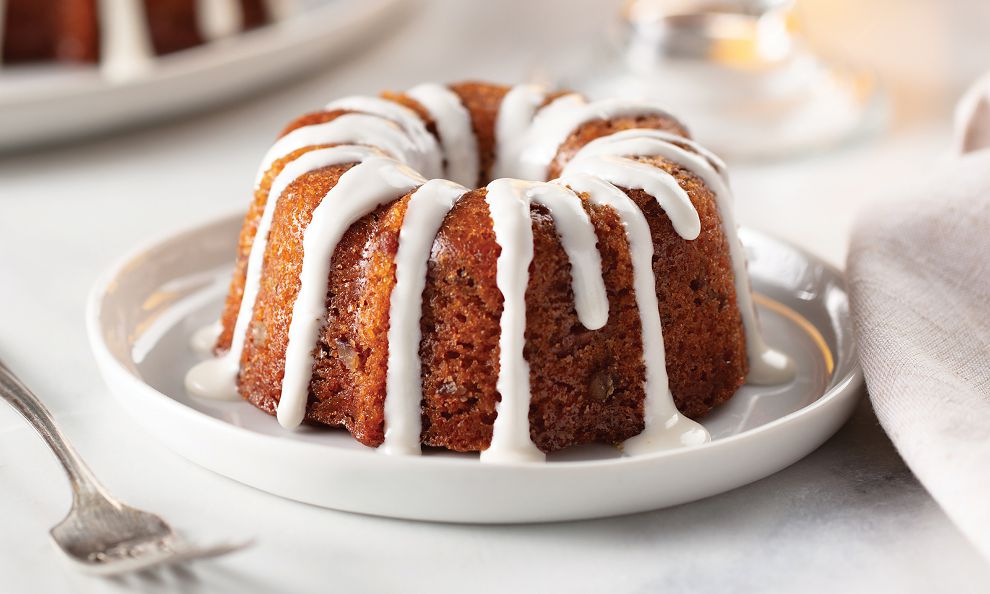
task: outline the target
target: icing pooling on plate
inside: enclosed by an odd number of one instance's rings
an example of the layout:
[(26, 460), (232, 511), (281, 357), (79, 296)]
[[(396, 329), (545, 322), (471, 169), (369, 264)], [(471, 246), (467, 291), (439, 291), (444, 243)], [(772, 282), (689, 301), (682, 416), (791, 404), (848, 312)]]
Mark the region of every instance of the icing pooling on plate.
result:
[[(511, 177), (543, 178), (559, 147), (576, 128), (589, 121), (633, 115), (667, 114), (650, 105), (626, 101), (589, 102), (571, 93), (548, 102), (546, 91), (531, 85), (519, 85), (504, 95), (495, 124), (496, 147), (495, 178), (484, 190), (499, 252), (496, 273), (497, 286), (503, 297), (499, 342), (498, 401), (491, 446), (480, 455), (483, 462), (512, 463), (546, 459), (529, 437), (530, 369), (522, 353), (525, 345), (525, 295), (533, 249), (530, 206), (537, 203), (549, 211), (571, 266), (575, 307), (581, 324), (592, 330), (606, 325), (609, 307), (595, 231), (578, 191), (592, 204), (610, 207), (617, 213), (629, 240), (646, 372), (645, 431), (625, 443), (626, 453), (638, 454), (707, 441), (707, 431), (678, 412), (669, 389), (654, 273), (652, 237), (644, 215), (621, 188), (640, 189), (655, 198), (682, 238), (693, 241), (701, 232), (701, 220), (688, 194), (670, 173), (634, 158), (656, 156), (692, 170), (716, 196), (736, 278), (736, 289), (746, 334), (751, 369), (749, 381), (786, 381), (792, 372), (786, 358), (764, 345), (752, 307), (743, 254), (736, 235), (724, 167), (716, 157), (686, 138), (650, 129), (625, 130), (590, 142), (578, 152), (555, 182), (523, 181)], [(258, 174), (259, 182), (277, 160), (308, 146), (341, 145), (308, 151), (289, 161), (274, 180), (249, 258), (244, 292), (229, 353), (192, 369), (201, 380), (187, 382), (194, 393), (236, 394), (234, 380), (255, 301), (264, 253), (276, 202), (292, 181), (312, 170), (334, 164), (354, 163), (322, 200), (303, 234), (303, 269), (289, 330), (285, 377), (277, 410), (278, 422), (287, 427), (297, 426), (304, 418), (313, 368), (313, 349), (327, 316), (325, 298), (331, 255), (349, 226), (375, 209), (409, 194), (395, 257), (396, 282), (390, 300), (383, 454), (417, 454), (420, 450), (422, 396), (419, 322), (427, 267), (434, 238), (450, 210), (469, 189), (444, 179), (424, 180), (414, 168), (436, 177), (443, 173), (472, 185), (479, 176), (478, 146), (469, 113), (454, 91), (438, 85), (420, 85), (408, 93), (431, 116), (440, 139), (433, 136), (415, 111), (397, 103), (377, 98), (345, 98), (326, 107), (348, 111), (330, 121), (297, 128), (280, 139), (267, 153)]]
[(190, 345), (195, 353), (202, 355), (211, 355), (222, 330), (222, 326), (218, 320), (197, 330), (190, 339)]

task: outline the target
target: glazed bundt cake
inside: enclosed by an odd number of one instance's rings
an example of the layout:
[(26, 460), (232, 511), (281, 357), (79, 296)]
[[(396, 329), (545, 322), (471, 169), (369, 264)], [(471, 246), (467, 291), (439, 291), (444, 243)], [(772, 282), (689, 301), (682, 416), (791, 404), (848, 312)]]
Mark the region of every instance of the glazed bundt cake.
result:
[(267, 0), (0, 0), (0, 64), (39, 61), (57, 61), (81, 63), (103, 63), (112, 69), (133, 62), (145, 53), (163, 55), (195, 46), (262, 25), (268, 21), (272, 13)]
[(590, 441), (621, 445), (631, 454), (707, 440), (707, 432), (694, 421), (731, 397), (745, 380), (774, 383), (789, 376), (787, 357), (769, 349), (760, 336), (722, 162), (694, 142), (677, 119), (647, 103), (615, 100), (590, 103), (574, 93), (549, 93), (538, 87), (465, 83), (446, 86), (425, 83), (404, 93), (342, 99), (292, 122), (264, 157), (240, 238), (235, 269), (213, 358), (190, 370), (186, 386), (199, 396), (244, 398), (289, 428), (307, 422), (346, 427), (359, 442), (388, 453), (419, 454), (422, 445), (480, 453), (483, 461), (541, 460), (547, 452)]

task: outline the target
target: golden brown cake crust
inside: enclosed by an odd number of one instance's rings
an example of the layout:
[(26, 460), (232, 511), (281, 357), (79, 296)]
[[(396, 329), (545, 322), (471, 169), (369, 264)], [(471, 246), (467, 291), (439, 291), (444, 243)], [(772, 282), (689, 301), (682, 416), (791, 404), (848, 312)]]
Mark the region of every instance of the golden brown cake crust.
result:
[[(618, 443), (642, 431), (645, 370), (642, 358), (641, 330), (632, 283), (632, 267), (625, 233), (616, 213), (609, 207), (592, 205), (581, 196), (595, 229), (609, 298), (609, 321), (601, 330), (587, 330), (579, 321), (575, 310), (569, 259), (562, 247), (552, 218), (542, 206), (532, 206), (534, 253), (526, 295), (526, 359), (531, 369), (530, 433), (535, 444), (545, 452), (587, 442)], [(421, 332), (423, 444), (461, 451), (481, 451), (488, 447), (496, 414), (501, 296), (494, 277), (499, 252), (482, 188), (465, 193), (446, 217), (432, 246), (423, 298)], [(660, 157), (639, 159), (673, 175), (693, 202), (701, 221), (701, 234), (693, 242), (681, 239), (655, 199), (641, 190), (625, 190), (645, 214), (655, 245), (654, 268), (671, 388), (678, 408), (690, 417), (700, 417), (731, 396), (743, 382), (747, 369), (744, 334), (736, 302), (732, 266), (714, 195), (695, 174)], [(361, 219), (348, 230), (333, 255), (327, 293), (328, 322), (320, 334), (306, 420), (345, 427), (363, 444), (377, 447), (384, 439), (384, 407), (390, 296), (395, 283), (395, 254), (409, 196), (404, 196)], [(263, 266), (262, 280), (241, 363), (239, 389), (244, 397), (263, 410), (273, 414), (280, 394), (292, 304), (299, 289), (303, 232), (317, 206), (352, 164), (325, 168), (302, 175), (278, 198)], [(245, 221), (218, 349), (228, 348), (243, 285), (246, 259), (272, 181), (284, 165), (312, 146), (277, 161), (263, 179)], [(469, 83), (452, 86), (471, 111), (481, 149), (494, 151), (494, 117), (507, 88)], [(634, 125), (683, 132), (675, 120), (654, 117), (586, 123), (566, 140), (553, 164), (559, 169), (585, 142)], [(344, 112), (303, 115), (285, 130), (332, 119)], [(396, 95), (384, 95), (414, 108), (420, 107)]]

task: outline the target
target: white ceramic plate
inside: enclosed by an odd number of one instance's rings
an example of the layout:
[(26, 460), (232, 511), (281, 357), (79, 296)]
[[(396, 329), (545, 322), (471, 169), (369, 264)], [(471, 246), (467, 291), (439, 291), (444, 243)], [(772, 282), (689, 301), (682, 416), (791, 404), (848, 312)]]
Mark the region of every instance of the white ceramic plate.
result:
[(93, 290), (88, 307), (88, 332), (98, 365), (121, 405), (152, 435), (183, 456), (207, 468), (257, 488), (291, 499), (336, 509), (403, 518), (459, 522), (534, 522), (610, 516), (669, 506), (709, 496), (752, 482), (790, 465), (815, 449), (837, 430), (854, 409), (861, 382), (842, 277), (838, 271), (792, 246), (754, 232), (743, 232), (761, 317), (770, 344), (794, 357), (799, 375), (790, 385), (771, 387), (747, 386), (703, 422), (714, 438), (710, 444), (634, 458), (622, 457), (608, 446), (582, 446), (552, 455), (547, 465), (482, 465), (474, 454), (429, 453), (421, 457), (385, 456), (359, 444), (343, 430), (308, 428), (296, 431), (283, 430), (273, 418), (243, 402), (202, 401), (188, 396), (183, 387), (184, 372), (199, 358), (188, 346), (192, 332), (216, 319), (226, 290), (242, 214), (163, 239), (131, 254), (106, 274)]
[(120, 82), (106, 80), (92, 67), (39, 66), (11, 67), (0, 74), (0, 151), (83, 136), (148, 120), (154, 120), (217, 104), (325, 64), (331, 59), (374, 38), (375, 28), (381, 26), (402, 0), (306, 0), (296, 13), (279, 22), (223, 40), (160, 57), (146, 75)]

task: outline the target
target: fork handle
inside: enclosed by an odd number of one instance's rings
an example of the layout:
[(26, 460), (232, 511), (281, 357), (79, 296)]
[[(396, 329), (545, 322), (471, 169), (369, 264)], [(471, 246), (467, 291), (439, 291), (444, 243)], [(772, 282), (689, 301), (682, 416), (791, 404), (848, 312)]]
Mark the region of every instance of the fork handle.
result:
[(0, 360), (0, 396), (9, 403), (33, 426), (46, 442), (59, 460), (68, 476), (73, 491), (74, 503), (78, 504), (81, 499), (97, 497), (108, 498), (104, 489), (62, 433), (51, 413), (40, 400), (4, 363)]

